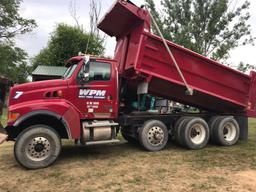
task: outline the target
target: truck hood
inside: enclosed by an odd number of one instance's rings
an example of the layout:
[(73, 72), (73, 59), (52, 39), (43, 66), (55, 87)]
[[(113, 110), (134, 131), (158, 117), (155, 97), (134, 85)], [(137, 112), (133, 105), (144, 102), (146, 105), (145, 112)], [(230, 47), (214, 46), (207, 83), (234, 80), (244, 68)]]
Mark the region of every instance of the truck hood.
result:
[(66, 85), (66, 80), (60, 79), (56, 79), (58, 80), (49, 80), (33, 82), (21, 84), (13, 85), (15, 86), (11, 89), (16, 90), (23, 91), (34, 90), (47, 88), (56, 87), (64, 85)]
[(9, 98), (9, 106), (19, 103), (25, 102), (29, 100), (31, 101), (32, 100), (44, 99), (47, 92), (57, 91), (61, 89), (65, 90), (67, 87), (67, 80), (59, 79), (57, 80), (51, 80), (41, 81), (16, 85), (15, 86), (11, 88)]

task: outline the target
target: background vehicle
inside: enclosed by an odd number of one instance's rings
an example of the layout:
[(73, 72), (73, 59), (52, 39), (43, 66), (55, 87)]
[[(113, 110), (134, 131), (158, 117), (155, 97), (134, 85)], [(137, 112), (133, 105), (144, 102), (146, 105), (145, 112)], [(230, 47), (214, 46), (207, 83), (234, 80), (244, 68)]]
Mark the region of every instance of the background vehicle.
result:
[[(24, 167), (34, 169), (48, 166), (56, 160), (61, 150), (61, 139), (72, 139), (79, 140), (81, 144), (86, 145), (100, 144), (118, 142), (116, 135), (120, 131), (125, 139), (130, 142), (139, 142), (146, 150), (155, 151), (163, 149), (169, 139), (175, 139), (178, 144), (190, 149), (200, 149), (206, 146), (209, 140), (218, 145), (230, 146), (236, 143), (238, 139), (246, 139), (248, 132), (247, 117), (255, 117), (255, 106), (256, 89), (255, 81), (256, 73), (252, 71), (249, 76), (227, 67), (173, 43), (168, 40), (167, 44), (179, 66), (175, 66), (174, 61), (170, 56), (161, 38), (151, 33), (150, 16), (147, 10), (137, 7), (129, 1), (117, 1), (97, 26), (108, 35), (116, 37), (117, 41), (114, 59), (109, 59), (80, 56), (71, 58), (67, 64), (68, 69), (64, 75), (63, 79), (29, 83), (15, 86), (11, 88), (9, 100), (9, 116), (7, 130), (10, 140), (15, 140), (14, 153), (17, 160)], [(200, 109), (195, 113), (187, 113), (168, 110), (169, 106), (167, 100), (173, 100)]]
[[(2, 116), (3, 112), (3, 108), (5, 104), (6, 93), (7, 85), (11, 83), (9, 81), (6, 77), (0, 75), (0, 117)], [(1, 120), (0, 122), (0, 145), (7, 137), (6, 132), (3, 126)]]

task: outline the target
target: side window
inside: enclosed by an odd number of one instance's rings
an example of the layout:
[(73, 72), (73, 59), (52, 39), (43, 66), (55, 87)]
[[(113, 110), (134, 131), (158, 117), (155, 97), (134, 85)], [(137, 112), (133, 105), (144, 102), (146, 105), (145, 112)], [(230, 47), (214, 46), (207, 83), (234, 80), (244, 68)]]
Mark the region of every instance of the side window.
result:
[(90, 65), (83, 65), (78, 74), (78, 76), (77, 78), (80, 84), (84, 84), (89, 82), (92, 81), (106, 81), (110, 80), (111, 76), (111, 65), (110, 63), (98, 62), (92, 61), (88, 64)]
[(89, 81), (106, 81), (110, 80), (111, 76), (111, 65), (107, 63), (99, 62), (90, 62), (89, 71)]

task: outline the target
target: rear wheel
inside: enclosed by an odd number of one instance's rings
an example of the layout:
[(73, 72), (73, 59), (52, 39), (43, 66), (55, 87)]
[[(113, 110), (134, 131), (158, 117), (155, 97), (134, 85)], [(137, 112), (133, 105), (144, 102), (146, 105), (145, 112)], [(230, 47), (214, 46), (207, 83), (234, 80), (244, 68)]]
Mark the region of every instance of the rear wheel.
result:
[(138, 140), (137, 140), (131, 136), (128, 135), (123, 132), (121, 132), (123, 138), (130, 143), (134, 144), (138, 144)]
[(30, 169), (34, 169), (43, 168), (48, 166), (52, 164), (56, 160), (60, 153), (61, 149), (61, 141), (59, 136), (55, 130), (48, 126), (44, 125), (35, 125), (28, 128), (21, 133), (17, 138), (14, 148), (14, 154), (17, 161), (19, 163), (26, 168)]
[(213, 118), (212, 116), (208, 122), (209, 128), (211, 133), (211, 131), (212, 131), (214, 126), (216, 122), (221, 116), (213, 116)]
[(191, 118), (181, 127), (180, 134), (180, 141), (182, 145), (182, 146), (186, 147), (190, 149), (200, 149), (206, 146), (208, 142), (210, 134), (209, 128), (207, 123), (206, 123), (204, 119), (197, 117), (193, 118)]
[(181, 129), (184, 125), (185, 123), (189, 121), (192, 117), (186, 116), (182, 117), (181, 117), (175, 122), (174, 129), (174, 133), (175, 141), (176, 143), (181, 145), (182, 143), (181, 144), (181, 139), (180, 135)]
[(209, 119), (208, 123), (210, 131), (210, 142), (213, 143), (214, 143), (213, 134), (213, 130), (216, 123), (219, 119), (225, 117), (223, 116), (213, 116)]
[(150, 121), (146, 121), (143, 126), (139, 129), (139, 140), (141, 144), (146, 150), (151, 151), (158, 151), (164, 148), (166, 145), (169, 137), (167, 127), (161, 121), (155, 120), (148, 120)]
[(220, 117), (216, 122), (213, 128), (212, 132), (212, 136), (214, 143), (219, 145), (226, 146), (230, 146), (235, 144), (238, 140), (240, 132), (238, 122), (231, 116), (227, 117)]

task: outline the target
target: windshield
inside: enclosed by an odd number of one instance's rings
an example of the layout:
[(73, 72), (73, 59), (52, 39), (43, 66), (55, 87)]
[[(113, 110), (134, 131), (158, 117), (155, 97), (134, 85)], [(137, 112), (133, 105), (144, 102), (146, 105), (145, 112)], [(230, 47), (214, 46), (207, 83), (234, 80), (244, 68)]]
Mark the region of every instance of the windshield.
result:
[(63, 79), (67, 79), (71, 77), (76, 68), (78, 64), (79, 63), (75, 64), (74, 64), (68, 67), (63, 76)]

